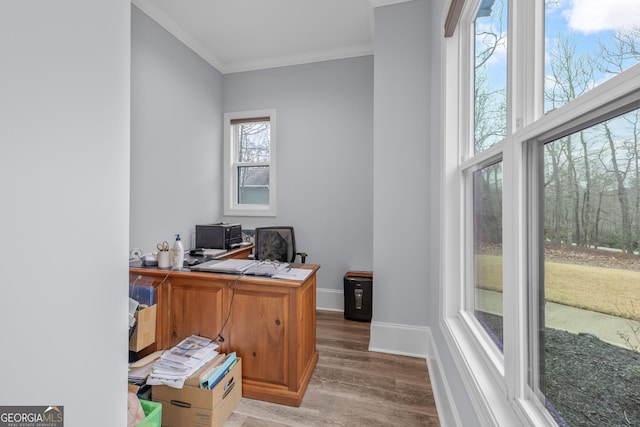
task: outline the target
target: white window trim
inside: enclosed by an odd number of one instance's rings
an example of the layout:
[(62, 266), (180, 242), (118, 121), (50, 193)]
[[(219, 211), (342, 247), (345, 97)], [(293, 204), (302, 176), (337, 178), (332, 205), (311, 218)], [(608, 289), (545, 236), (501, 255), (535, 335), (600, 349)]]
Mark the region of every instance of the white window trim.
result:
[[(564, 124), (587, 123), (607, 110), (613, 111), (640, 101), (640, 63), (603, 83), (586, 94), (564, 106), (542, 116), (542, 101), (532, 106), (525, 105), (526, 99), (535, 99), (535, 94), (542, 90), (543, 49), (535, 40), (536, 25), (539, 32), (544, 12), (542, 2), (516, 1), (511, 3), (509, 31), (516, 26), (528, 28), (524, 36), (514, 40), (510, 33), (509, 49), (512, 54), (509, 73), (527, 77), (518, 82), (508, 79), (513, 115), (509, 116), (508, 136), (505, 142), (471, 158), (462, 143), (473, 125), (469, 116), (467, 87), (470, 80), (469, 48), (472, 35), (465, 17), (474, 15), (480, 1), (466, 1), (461, 22), (452, 37), (443, 39), (443, 83), (441, 97), (444, 102), (443, 172), (441, 210), (442, 225), (440, 239), (442, 251), (441, 278), (441, 328), (477, 415), (482, 425), (510, 426), (515, 425), (556, 425), (537, 399), (533, 397), (527, 381), (529, 342), (519, 338), (528, 336), (529, 320), (528, 315), (529, 298), (526, 283), (530, 280), (528, 260), (528, 209), (532, 202), (528, 199), (527, 142), (545, 139), (563, 129)], [(477, 323), (469, 309), (469, 286), (465, 284), (465, 238), (465, 227), (469, 226), (465, 211), (465, 170), (485, 162), (500, 152), (503, 160), (503, 236), (507, 236), (503, 248), (503, 281), (517, 286), (504, 285), (504, 314), (513, 320), (504, 323), (505, 351), (503, 365), (478, 333)], [(517, 52), (534, 52), (533, 58)], [(527, 16), (538, 17), (534, 25)]]
[[(254, 216), (275, 217), (277, 213), (276, 168), (277, 163), (276, 158), (276, 109), (258, 110), (227, 113), (224, 114), (224, 146), (223, 155), (224, 163), (223, 167), (224, 203), (224, 216)], [(233, 157), (234, 152), (231, 128), (231, 121), (235, 119), (248, 119), (258, 117), (270, 117), (270, 150), (269, 173), (269, 205), (263, 205), (237, 204), (237, 174), (234, 165), (235, 161)]]

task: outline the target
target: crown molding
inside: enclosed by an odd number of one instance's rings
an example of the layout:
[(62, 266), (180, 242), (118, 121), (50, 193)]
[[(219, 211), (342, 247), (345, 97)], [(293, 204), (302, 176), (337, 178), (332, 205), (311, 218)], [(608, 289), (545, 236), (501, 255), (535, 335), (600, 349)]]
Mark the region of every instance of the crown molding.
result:
[(195, 40), (178, 24), (161, 10), (150, 3), (143, 5), (137, 0), (131, 0), (132, 5), (133, 4), (149, 17), (193, 51), (216, 69), (221, 72), (225, 65), (211, 52)]
[(310, 52), (300, 55), (296, 55), (267, 58), (243, 62), (225, 64), (223, 68), (218, 70), (223, 74), (251, 71), (288, 66), (305, 64), (326, 61), (373, 55), (373, 44), (364, 44), (344, 48)]
[[(371, 43), (321, 51), (313, 51), (298, 55), (273, 57), (233, 63), (225, 63), (220, 60), (209, 50), (196, 41), (178, 24), (165, 13), (150, 2), (143, 2), (139, 0), (131, 0), (131, 3), (139, 9), (222, 74), (250, 71), (296, 65), (355, 57), (373, 55), (373, 44)], [(370, 30), (373, 37), (373, 13), (370, 15)]]

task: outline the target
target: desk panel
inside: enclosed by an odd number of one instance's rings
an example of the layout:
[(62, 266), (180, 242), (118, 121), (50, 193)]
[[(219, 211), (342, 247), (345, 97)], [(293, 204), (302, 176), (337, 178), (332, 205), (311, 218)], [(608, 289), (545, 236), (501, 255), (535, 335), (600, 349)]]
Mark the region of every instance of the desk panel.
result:
[(311, 269), (312, 273), (303, 282), (248, 276), (185, 271), (170, 271), (153, 268), (130, 268), (131, 281), (139, 275), (152, 278), (156, 291), (157, 316), (156, 341), (144, 354), (160, 349), (168, 349), (193, 334), (215, 339), (229, 315), (228, 321), (221, 334), (225, 341), (220, 343), (221, 351), (227, 353), (234, 351), (243, 359), (243, 396), (256, 399), (295, 406), (300, 405), (318, 359), (315, 329), (316, 275), (319, 265), (305, 264), (300, 267)]

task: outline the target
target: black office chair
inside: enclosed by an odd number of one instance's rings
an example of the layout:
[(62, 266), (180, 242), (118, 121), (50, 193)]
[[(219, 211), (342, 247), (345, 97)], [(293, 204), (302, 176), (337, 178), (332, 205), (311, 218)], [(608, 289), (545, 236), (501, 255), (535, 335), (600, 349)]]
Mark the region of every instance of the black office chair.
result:
[(294, 230), (292, 226), (274, 226), (270, 227), (260, 227), (255, 229), (255, 259), (260, 260), (268, 260), (284, 262), (294, 262), (299, 254), (302, 264), (306, 262), (307, 253), (303, 252), (296, 252), (296, 246)]

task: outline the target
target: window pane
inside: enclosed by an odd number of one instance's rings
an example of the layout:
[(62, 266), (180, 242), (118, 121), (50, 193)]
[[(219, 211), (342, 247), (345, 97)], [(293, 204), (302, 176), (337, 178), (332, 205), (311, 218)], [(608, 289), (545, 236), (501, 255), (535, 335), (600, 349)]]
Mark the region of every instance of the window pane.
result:
[(238, 167), (238, 204), (260, 204), (269, 205), (269, 166), (255, 166), (253, 167)]
[(242, 123), (234, 125), (238, 143), (237, 146), (237, 161), (247, 163), (264, 162), (268, 162), (270, 157), (270, 121), (264, 121), (262, 122), (256, 122)]
[(502, 162), (477, 170), (473, 175), (473, 225), (474, 255), (475, 315), (500, 350), (502, 350), (503, 336), (502, 318), (503, 314), (502, 284)]
[(474, 148), (475, 154), (482, 151), (505, 138), (506, 134), (507, 120), (506, 110), (507, 106), (507, 92), (506, 88), (507, 72), (507, 0), (483, 0), (474, 22), (475, 36), (474, 81)]
[(577, 1), (545, 0), (545, 112), (563, 105), (640, 61), (640, 2), (616, 1), (601, 3), (602, 7), (589, 1)]
[(538, 386), (545, 404), (560, 425), (583, 426), (640, 425), (640, 258), (637, 253), (640, 236), (640, 109), (544, 145), (543, 167), (544, 265), (541, 329)]

